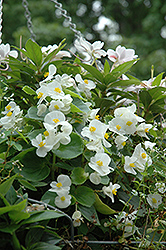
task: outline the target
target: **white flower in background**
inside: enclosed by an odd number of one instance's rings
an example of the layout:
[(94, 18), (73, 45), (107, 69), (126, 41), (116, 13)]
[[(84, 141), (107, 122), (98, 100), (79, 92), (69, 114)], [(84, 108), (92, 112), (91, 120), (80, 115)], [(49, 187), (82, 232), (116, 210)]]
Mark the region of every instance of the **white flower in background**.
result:
[(11, 50), (10, 52), (10, 46), (7, 42), (6, 46), (5, 44), (0, 44), (0, 63), (2, 63), (6, 62), (6, 60), (8, 56), (13, 56), (11, 57), (17, 58), (18, 56), (18, 52), (15, 50)]
[(107, 51), (108, 59), (111, 60), (114, 64), (114, 66), (117, 66), (124, 63), (125, 62), (127, 62), (137, 58), (139, 56), (135, 55), (135, 50), (133, 49), (126, 49), (126, 48), (121, 46), (120, 44), (119, 47), (118, 45), (115, 51), (111, 49), (108, 49)]
[(61, 75), (63, 76), (57, 75), (55, 76), (55, 80), (60, 83), (62, 87), (67, 88), (75, 85), (75, 83), (74, 79), (70, 76), (66, 74)]
[(101, 183), (101, 178), (99, 173), (97, 172), (93, 172), (95, 173), (91, 173), (89, 177), (90, 181), (94, 184), (97, 185)]
[(157, 194), (149, 194), (147, 197), (147, 201), (152, 208), (156, 208), (156, 210), (161, 203), (162, 203), (162, 199), (161, 195)]
[[(55, 43), (54, 45), (48, 45), (47, 47), (43, 46), (41, 49), (42, 53), (46, 55), (44, 56), (46, 56), (57, 49), (58, 49), (58, 47)], [(50, 60), (53, 61), (58, 60), (62, 58), (63, 57), (71, 57), (71, 54), (69, 52), (61, 50), (62, 51), (60, 51), (54, 55), (54, 57)]]
[(152, 160), (148, 154), (146, 152), (141, 146), (141, 143), (139, 143), (135, 148), (132, 156), (137, 158), (137, 161), (140, 166), (143, 165), (145, 166), (147, 164), (149, 167), (152, 163)]
[(73, 222), (73, 226), (76, 227), (80, 226), (82, 221), (83, 221), (83, 218), (81, 216), (81, 212), (79, 211), (75, 211), (72, 216), (72, 218), (74, 221)]
[(109, 130), (120, 135), (126, 134), (125, 133), (125, 129), (124, 131), (125, 123), (120, 117), (116, 117), (118, 118), (113, 118), (112, 120), (108, 122), (109, 126)]
[(55, 181), (53, 181), (50, 183), (51, 189), (47, 190), (49, 191), (59, 193), (57, 192), (61, 192), (63, 191), (68, 192), (70, 190), (71, 182), (71, 181), (68, 175), (67, 175), (62, 174), (57, 177), (57, 182)]
[(95, 156), (90, 158), (90, 162), (88, 163), (90, 167), (98, 173), (99, 173), (100, 176), (104, 176), (109, 174), (111, 169), (112, 170), (114, 170), (110, 167), (109, 166), (111, 159), (108, 155), (109, 154), (103, 153), (96, 153), (96, 155)]
[(46, 122), (46, 124), (48, 124), (53, 128), (57, 127), (58, 126), (60, 122), (65, 121), (65, 115), (60, 111), (53, 111), (49, 113), (45, 116), (44, 121), (44, 127)]
[(115, 139), (115, 143), (118, 149), (122, 149), (126, 144), (126, 139), (127, 141), (128, 137), (122, 135), (118, 135)]
[(117, 195), (117, 189), (121, 188), (120, 187), (120, 185), (118, 184), (112, 184), (112, 182), (110, 182), (109, 186), (103, 186), (102, 190), (104, 193), (106, 195), (110, 197), (112, 201), (113, 204), (114, 202), (114, 195)]
[(39, 104), (37, 107), (38, 110), (37, 113), (38, 116), (42, 116), (42, 114), (46, 112), (47, 108), (48, 107), (44, 104)]
[(166, 190), (166, 188), (165, 183), (162, 183), (160, 182), (155, 184), (156, 188), (159, 192), (163, 194)]
[(65, 95), (62, 89), (62, 87), (60, 83), (55, 80), (54, 80), (49, 83), (48, 84), (48, 92), (50, 97), (54, 99), (60, 99)]
[(96, 119), (93, 120), (89, 123), (89, 127), (84, 127), (81, 132), (81, 135), (84, 137), (86, 137), (90, 139), (90, 140), (103, 139), (104, 139), (105, 134), (107, 129), (108, 129), (108, 125), (105, 124)]
[(135, 119), (134, 118), (138, 121), (136, 122), (143, 122), (144, 120), (143, 118), (137, 115), (135, 115), (136, 110), (136, 106), (134, 103), (133, 105), (126, 107), (122, 107), (115, 109), (114, 113), (115, 117), (123, 117), (123, 115), (127, 113), (128, 113), (129, 115), (130, 113), (133, 118), (131, 119)]
[(50, 64), (48, 69), (49, 73), (48, 71), (47, 74), (44, 74), (47, 76), (44, 80), (40, 82), (40, 86), (43, 82), (44, 83), (53, 79), (55, 74), (57, 70), (58, 69), (54, 66), (56, 65)]
[(47, 145), (46, 141), (42, 139), (42, 134), (40, 134), (36, 136), (36, 138), (31, 140), (32, 145), (36, 147), (37, 147), (36, 154), (40, 157), (45, 157), (50, 150), (52, 149), (52, 145)]
[(137, 128), (136, 130), (138, 135), (143, 137), (147, 137), (145, 138), (149, 139), (146, 133), (150, 132), (149, 131), (152, 127), (152, 125), (151, 124), (141, 123)]
[(84, 38), (80, 37), (82, 38), (75, 40), (74, 46), (75, 44), (75, 46), (78, 51), (79, 52), (85, 56), (84, 60), (86, 61), (90, 61), (93, 58), (98, 58), (98, 59), (102, 57), (102, 56), (106, 56), (107, 53), (101, 48), (104, 46), (104, 42), (98, 41), (96, 41), (92, 44), (84, 39)]
[(125, 156), (125, 161), (124, 170), (128, 173), (130, 173), (135, 175), (138, 173), (134, 170), (137, 170), (139, 172), (143, 172), (145, 170), (145, 166), (138, 163), (138, 161), (137, 157), (131, 156), (133, 157)]
[(150, 148), (152, 151), (153, 149), (153, 148), (156, 144), (157, 143), (153, 143), (149, 141), (145, 141), (144, 143), (145, 147), (145, 149)]
[(55, 199), (55, 205), (60, 208), (67, 208), (71, 203), (71, 197), (68, 193), (68, 191), (60, 191), (57, 193), (58, 195)]

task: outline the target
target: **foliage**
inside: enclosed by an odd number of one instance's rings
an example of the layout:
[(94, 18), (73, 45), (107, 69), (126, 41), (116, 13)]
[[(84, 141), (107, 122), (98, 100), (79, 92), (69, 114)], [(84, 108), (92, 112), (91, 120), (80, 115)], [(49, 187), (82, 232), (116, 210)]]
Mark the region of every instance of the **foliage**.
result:
[[(165, 116), (165, 80), (162, 72), (154, 78), (152, 69), (152, 78), (148, 81), (142, 81), (129, 74), (131, 67), (137, 63), (135, 52), (122, 47), (124, 58), (117, 50), (112, 52), (111, 59), (106, 58), (107, 53), (100, 48), (104, 45), (100, 42), (91, 45), (82, 39), (75, 45), (79, 52), (80, 47), (88, 50), (81, 55), (90, 55), (89, 61), (74, 59), (64, 49), (64, 40), (56, 47), (42, 48), (35, 42), (30, 39), (25, 43), (25, 49), (16, 48), (20, 53), (20, 58), (14, 57), (8, 53), (5, 58), (1, 59), (1, 112), (0, 164), (1, 168), (0, 201), (0, 233), (4, 249), (63, 249), (63, 241), (70, 240), (69, 234), (70, 226), (64, 219), (66, 215), (72, 217), (74, 226), (76, 226), (77, 238), (82, 240), (82, 235), (94, 240), (117, 240), (121, 243), (130, 243), (130, 240), (141, 241), (137, 249), (154, 249), (152, 242), (156, 242), (155, 249), (162, 249), (161, 241), (165, 238), (165, 185), (164, 181), (166, 176), (165, 149), (165, 133), (166, 129)], [(65, 214), (57, 210), (50, 210), (42, 205), (28, 204), (28, 198), (33, 198), (65, 211)], [(99, 60), (104, 55), (104, 66)]]

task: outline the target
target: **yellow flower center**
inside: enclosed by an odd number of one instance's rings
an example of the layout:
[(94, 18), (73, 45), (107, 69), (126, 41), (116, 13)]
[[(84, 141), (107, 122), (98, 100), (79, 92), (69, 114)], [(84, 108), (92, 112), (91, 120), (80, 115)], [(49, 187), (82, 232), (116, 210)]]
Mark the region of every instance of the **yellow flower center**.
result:
[(40, 99), (43, 95), (43, 93), (41, 92), (39, 92), (37, 98)]
[(115, 195), (117, 195), (117, 191), (116, 188), (112, 190), (112, 193)]
[(43, 141), (39, 143), (39, 147), (43, 147), (46, 143), (43, 143)]
[(56, 109), (59, 109), (59, 106), (58, 105), (54, 105), (55, 110)]
[(7, 114), (7, 116), (11, 116), (12, 114), (12, 112), (10, 110)]
[(54, 122), (57, 123), (61, 120), (58, 119), (53, 119)]
[(135, 164), (134, 163), (130, 163), (129, 166), (134, 168), (135, 166)]
[(101, 167), (102, 165), (103, 167), (103, 162), (99, 160), (95, 163), (97, 163), (97, 165)]
[(108, 133), (105, 133), (104, 137), (106, 138), (104, 139), (108, 139), (109, 137)]
[(47, 131), (45, 131), (44, 134), (45, 136), (49, 136), (49, 132)]
[(44, 75), (45, 79), (49, 74), (49, 72), (45, 72)]
[(157, 203), (157, 200), (154, 198), (152, 198), (152, 202), (155, 203)]
[(144, 160), (146, 158), (146, 154), (144, 153), (141, 154), (141, 155)]
[(55, 185), (59, 188), (62, 187), (62, 183), (60, 182)]
[(145, 131), (147, 134), (149, 132), (148, 128), (145, 128), (144, 132)]
[(126, 144), (126, 142), (125, 141), (120, 144), (123, 146), (127, 145)]
[(11, 108), (11, 105), (7, 105), (6, 108), (8, 110), (12, 109)]
[(60, 93), (61, 93), (61, 89), (58, 87), (54, 89), (55, 92)]
[(96, 114), (95, 119), (99, 120), (99, 115), (97, 115)]
[(133, 123), (131, 121), (127, 121), (126, 125), (131, 126)]
[(96, 128), (92, 126), (89, 128), (90, 132), (94, 132), (96, 129)]
[(62, 196), (61, 199), (61, 201), (65, 201), (66, 198), (64, 197), (66, 196)]
[(88, 80), (86, 78), (84, 81), (85, 84), (88, 84)]
[(120, 125), (116, 125), (116, 127), (119, 131), (121, 128), (121, 126)]

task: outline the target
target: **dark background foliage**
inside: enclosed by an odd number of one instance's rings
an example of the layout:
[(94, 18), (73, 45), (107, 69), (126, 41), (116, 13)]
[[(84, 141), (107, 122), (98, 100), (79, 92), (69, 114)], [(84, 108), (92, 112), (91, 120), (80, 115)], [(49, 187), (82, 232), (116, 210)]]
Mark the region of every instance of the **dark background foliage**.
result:
[[(61, 0), (63, 7), (72, 18), (73, 22), (77, 25), (77, 29), (81, 31), (85, 38), (91, 42), (98, 40), (104, 41), (106, 50), (109, 48), (115, 49), (117, 45), (121, 44), (128, 48), (134, 48), (141, 59), (134, 68), (133, 74), (143, 80), (150, 78), (150, 71), (152, 63), (155, 67), (155, 75), (166, 70), (166, 2), (162, 0), (106, 0), (102, 1), (98, 0)], [(52, 1), (40, 0), (29, 0), (29, 9), (31, 13), (34, 33), (36, 34), (36, 41), (41, 45), (58, 44), (65, 36), (67, 39), (68, 48), (71, 48), (74, 38), (74, 33), (68, 28), (68, 24), (57, 9)], [(26, 19), (24, 16), (24, 9), (22, 5), (22, 1), (14, 0), (6, 0), (3, 4), (3, 34), (2, 38), (4, 43), (8, 43), (19, 46), (20, 35), (23, 35), (23, 46), (30, 35), (26, 23)]]

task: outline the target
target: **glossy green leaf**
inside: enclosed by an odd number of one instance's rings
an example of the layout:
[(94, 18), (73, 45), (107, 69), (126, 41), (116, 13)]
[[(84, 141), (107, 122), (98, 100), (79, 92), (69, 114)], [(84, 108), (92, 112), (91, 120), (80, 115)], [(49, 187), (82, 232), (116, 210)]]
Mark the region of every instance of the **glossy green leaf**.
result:
[(74, 168), (71, 174), (71, 177), (72, 183), (76, 185), (80, 185), (84, 183), (87, 179), (88, 175), (89, 174), (85, 173), (84, 169), (80, 167), (75, 167), (77, 168)]
[(145, 108), (146, 109), (147, 109), (152, 101), (152, 98), (148, 91), (144, 90), (142, 91), (141, 91), (139, 95), (140, 97), (140, 99), (143, 104)]
[(89, 221), (95, 225), (100, 225), (100, 222), (96, 211), (93, 205), (90, 207), (86, 207), (79, 204), (78, 207), (78, 209), (85, 218)]
[(33, 89), (28, 86), (24, 86), (22, 89), (24, 92), (30, 95), (36, 95), (36, 93)]
[(52, 150), (54, 154), (60, 158), (67, 159), (77, 158), (76, 157), (83, 153), (84, 147), (84, 146), (83, 142), (81, 138), (78, 134), (74, 133), (73, 133), (69, 136), (71, 137), (71, 141), (70, 143), (66, 145), (62, 145), (61, 143), (60, 147), (56, 150)]
[(41, 64), (42, 60), (42, 52), (40, 46), (35, 42), (30, 39), (26, 42), (25, 46), (25, 50), (26, 48), (27, 55), (34, 63), (38, 68)]
[(81, 187), (76, 188), (73, 195), (76, 199), (78, 203), (79, 203), (84, 206), (89, 207), (91, 207), (95, 201), (95, 195), (93, 191), (93, 190), (88, 187), (84, 186), (79, 186)]
[(26, 180), (22, 179), (23, 178), (18, 178), (19, 183), (26, 188), (33, 191), (37, 191), (38, 190), (34, 187), (36, 186), (34, 186)]
[(14, 180), (16, 179), (17, 175), (16, 173), (15, 175), (11, 177), (5, 181), (1, 184), (0, 185), (0, 192), (2, 195), (6, 195), (6, 194), (12, 185)]
[(104, 79), (102, 73), (93, 66), (87, 64), (79, 63), (80, 65), (90, 73), (91, 73), (91, 75), (99, 81), (103, 83)]
[(95, 194), (95, 199), (94, 206), (97, 211), (103, 214), (109, 215), (117, 213), (115, 210), (111, 209), (108, 205), (104, 204), (96, 193)]
[(152, 83), (152, 86), (159, 86), (163, 77), (164, 72), (163, 72), (158, 75), (157, 76)]
[(105, 60), (104, 67), (104, 73), (105, 75), (110, 73), (110, 65), (108, 61), (109, 60)]
[(46, 112), (44, 113), (40, 116), (37, 115), (38, 109), (37, 108), (33, 106), (34, 107), (31, 107), (28, 109), (27, 116), (32, 119), (37, 120), (45, 121), (44, 120), (44, 118), (46, 114)]
[(0, 215), (1, 215), (8, 212), (12, 211), (12, 210), (20, 212), (24, 209), (25, 209), (27, 200), (24, 200), (19, 203), (18, 204), (9, 206), (3, 207), (0, 208)]
[(47, 191), (47, 193), (46, 191), (42, 197), (41, 196), (41, 201), (46, 203), (54, 207), (55, 207), (55, 197), (58, 195), (54, 192)]
[(69, 89), (66, 89), (64, 90), (65, 94), (69, 94), (73, 97), (80, 99), (84, 101), (88, 101), (86, 99), (81, 96), (77, 93), (76, 93)]
[(78, 98), (73, 98), (73, 102), (72, 102), (81, 112), (85, 112), (86, 113), (90, 111), (90, 110), (86, 104), (81, 100)]
[(29, 249), (30, 250), (61, 250), (62, 248), (63, 247), (55, 246), (55, 245), (43, 242), (38, 242), (32, 245), (31, 246)]

